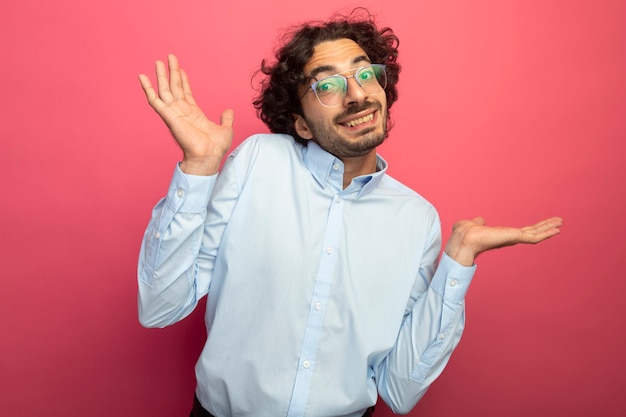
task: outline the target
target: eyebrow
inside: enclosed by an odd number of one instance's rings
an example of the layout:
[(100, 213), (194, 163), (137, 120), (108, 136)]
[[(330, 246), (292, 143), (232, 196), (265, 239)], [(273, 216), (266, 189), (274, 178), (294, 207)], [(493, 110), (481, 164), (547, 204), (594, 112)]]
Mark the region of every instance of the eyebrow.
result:
[[(317, 79), (317, 75), (321, 73), (328, 72), (336, 72), (336, 67), (332, 65), (325, 65), (314, 68), (311, 72), (306, 78), (313, 78)], [(365, 55), (361, 55), (353, 59), (352, 64), (358, 64), (364, 62), (370, 63), (369, 58)]]

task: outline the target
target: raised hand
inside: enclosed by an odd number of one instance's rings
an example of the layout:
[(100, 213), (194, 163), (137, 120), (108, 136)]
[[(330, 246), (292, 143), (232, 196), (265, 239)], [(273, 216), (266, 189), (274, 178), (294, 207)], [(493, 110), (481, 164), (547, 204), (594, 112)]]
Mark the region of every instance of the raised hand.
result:
[(522, 243), (531, 244), (536, 244), (559, 233), (562, 222), (561, 218), (555, 217), (543, 220), (533, 225), (519, 228), (509, 227), (491, 227), (485, 225), (485, 221), (481, 216), (470, 220), (463, 220), (456, 223), (453, 227), (453, 232), (445, 248), (446, 254), (461, 264), (468, 266), (472, 265), (476, 257), (481, 253), (489, 250)]
[(164, 63), (160, 61), (155, 62), (158, 92), (154, 89), (148, 76), (140, 74), (139, 79), (149, 104), (156, 111), (166, 124), (183, 152), (183, 160), (181, 164), (181, 169), (188, 174), (201, 175), (212, 175), (218, 171), (221, 161), (231, 145), (233, 134), (234, 111), (228, 109), (222, 113), (219, 124), (213, 122), (206, 117), (194, 100), (187, 74), (179, 67), (177, 58), (170, 54), (168, 58), (169, 76)]

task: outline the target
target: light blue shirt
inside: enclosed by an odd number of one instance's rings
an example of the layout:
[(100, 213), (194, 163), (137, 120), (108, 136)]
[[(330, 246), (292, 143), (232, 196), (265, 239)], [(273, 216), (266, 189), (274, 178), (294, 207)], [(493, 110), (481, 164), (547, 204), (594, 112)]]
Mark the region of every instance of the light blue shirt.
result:
[(441, 248), (440, 220), (435, 209), (427, 200), (386, 174), (387, 162), (377, 156), (377, 172), (356, 178), (343, 190), (343, 163), (313, 142), (304, 147), (285, 135), (256, 135), (243, 142), (227, 159), (219, 175), (204, 177), (186, 175), (176, 168), (167, 196), (156, 205), (143, 240), (139, 262), (139, 319), (145, 327), (163, 327), (183, 319), (195, 308), (200, 298), (208, 294), (206, 317), (208, 338), (196, 366), (197, 395), (203, 407), (218, 417), (241, 416), (267, 417), (288, 416), (359, 416), (380, 397), (397, 413), (408, 413), (443, 369), (460, 338), (464, 325), (464, 298), (476, 267), (463, 267), (444, 254), (436, 267)]

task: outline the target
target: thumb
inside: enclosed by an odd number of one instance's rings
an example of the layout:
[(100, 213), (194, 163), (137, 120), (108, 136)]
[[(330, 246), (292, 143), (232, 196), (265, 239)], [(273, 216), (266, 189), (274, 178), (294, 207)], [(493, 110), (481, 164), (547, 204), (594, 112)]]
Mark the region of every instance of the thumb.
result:
[(485, 220), (482, 216), (478, 216), (474, 218), (471, 221), (477, 224), (481, 225), (485, 225)]
[(474, 225), (479, 225), (481, 226), (485, 224), (485, 219), (481, 216), (477, 216), (477, 217), (470, 219), (466, 219), (458, 221), (452, 226), (453, 232), (457, 229), (466, 229)]
[(232, 127), (234, 123), (234, 111), (231, 109), (226, 109), (222, 114), (220, 118), (220, 124), (225, 127)]

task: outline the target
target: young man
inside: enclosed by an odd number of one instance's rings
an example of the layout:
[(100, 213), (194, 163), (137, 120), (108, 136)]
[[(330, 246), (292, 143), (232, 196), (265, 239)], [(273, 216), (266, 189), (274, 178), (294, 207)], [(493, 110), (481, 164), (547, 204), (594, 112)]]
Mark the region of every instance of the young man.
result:
[(555, 217), (525, 228), (487, 227), (480, 218), (458, 222), (439, 262), (441, 235), (438, 214), (430, 203), (386, 174), (387, 164), (375, 151), (388, 135), (389, 109), (395, 100), (399, 66), (396, 62), (398, 40), (389, 28), (379, 30), (369, 17), (359, 19), (350, 17), (302, 26), (278, 52), (274, 65), (261, 65), (267, 79), (255, 106), (273, 134), (260, 134), (247, 139), (226, 159), (221, 173), (217, 171), (232, 141), (233, 111), (225, 110), (218, 125), (207, 119), (194, 101), (186, 74), (172, 55), (168, 57), (169, 75), (163, 62), (156, 62), (157, 92), (144, 74), (139, 77), (149, 103), (166, 123), (183, 152), (166, 197), (157, 204), (143, 240), (139, 263), (139, 318), (144, 326), (161, 327), (180, 321), (194, 309), (199, 299), (208, 294), (206, 317), (208, 338), (196, 366), (197, 384), (193, 416), (368, 416), (379, 395), (397, 413), (408, 413), (445, 366), (461, 335), (464, 324), (464, 298), (475, 270), (474, 259), (480, 252), (517, 243), (536, 243), (557, 234), (562, 221)]

